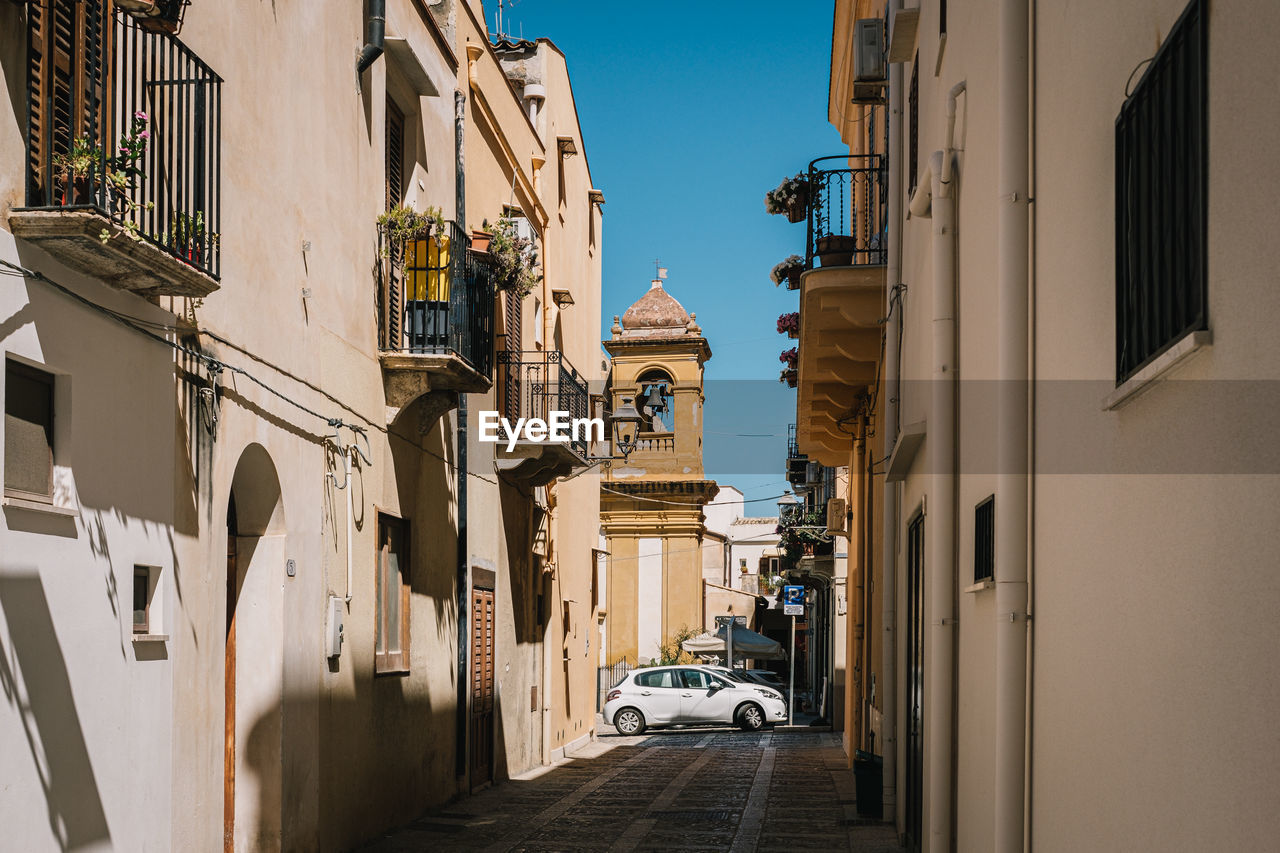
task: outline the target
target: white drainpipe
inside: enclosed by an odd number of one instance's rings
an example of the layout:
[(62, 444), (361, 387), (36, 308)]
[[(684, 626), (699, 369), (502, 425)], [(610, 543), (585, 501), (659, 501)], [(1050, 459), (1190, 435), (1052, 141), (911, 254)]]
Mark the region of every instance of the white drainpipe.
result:
[(1029, 49), (1027, 0), (1000, 0), (998, 14), (998, 168), (997, 345), (999, 390), (996, 437), (998, 467), (995, 533), (996, 570), (995, 683), (995, 777), (994, 782), (995, 852), (1008, 853), (1024, 850), (1027, 670), (1028, 534), (1028, 462), (1029, 262), (1028, 194), (1029, 180)]
[[(888, 187), (888, 217), (890, 241), (887, 260), (887, 292), (884, 359), (885, 401), (883, 412), (883, 446), (885, 455), (892, 450), (898, 432), (899, 402), (897, 398), (899, 367), (897, 344), (902, 312), (894, 306), (895, 291), (901, 280), (902, 194), (901, 142), (902, 134), (902, 64), (895, 63), (890, 66), (889, 100)], [(898, 489), (896, 483), (885, 482), (883, 495), (882, 660), (881, 668), (883, 683), (880, 693), (882, 705), (881, 740), (883, 783), (883, 818), (894, 823), (900, 836), (906, 827), (898, 818), (896, 803), (900, 801), (896, 771), (898, 763), (896, 729), (897, 715), (896, 624)], [(901, 6), (901, 0), (890, 0), (889, 20)]]
[(956, 424), (955, 411), (956, 389), (955, 305), (956, 299), (955, 205), (952, 176), (953, 136), (956, 99), (966, 89), (963, 81), (951, 88), (946, 105), (947, 133), (944, 150), (934, 152), (909, 207), (914, 216), (932, 217), (933, 273), (933, 313), (931, 399), (928, 430), (929, 466), (933, 478), (927, 517), (926, 585), (929, 619), (927, 703), (926, 748), (930, 756), (926, 795), (929, 813), (927, 850), (948, 851), (952, 846), (952, 796), (956, 569)]

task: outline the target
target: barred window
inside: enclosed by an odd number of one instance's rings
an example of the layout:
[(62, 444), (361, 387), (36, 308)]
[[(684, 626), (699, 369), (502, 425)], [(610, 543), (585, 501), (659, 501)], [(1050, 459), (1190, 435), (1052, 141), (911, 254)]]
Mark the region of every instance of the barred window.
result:
[(985, 580), (993, 580), (994, 573), (994, 494), (981, 502), (975, 507), (974, 558), (973, 582), (979, 583)]
[(1192, 0), (1124, 103), (1116, 121), (1116, 363), (1117, 385), (1134, 375), (1188, 333), (1207, 328), (1207, 267), (1205, 254), (1207, 225), (1207, 43), (1202, 0)]

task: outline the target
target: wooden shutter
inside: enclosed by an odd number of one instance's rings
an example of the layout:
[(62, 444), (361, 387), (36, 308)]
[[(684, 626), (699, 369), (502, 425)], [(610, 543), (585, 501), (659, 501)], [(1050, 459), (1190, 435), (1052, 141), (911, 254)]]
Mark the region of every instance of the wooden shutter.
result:
[(508, 417), (513, 419), (521, 415), (521, 402), (520, 383), (522, 366), (520, 360), (522, 349), (522, 299), (512, 291), (508, 290), (505, 295), (505, 328), (506, 372), (503, 392), (506, 399), (505, 411)]
[[(385, 204), (388, 211), (400, 205), (403, 200), (403, 164), (404, 114), (389, 98), (386, 103), (385, 142)], [(403, 284), (403, 246), (390, 245), (391, 263), (385, 264), (387, 285), (383, 302), (385, 340), (384, 348), (390, 350), (402, 350)]]
[(111, 114), (108, 100), (114, 63), (112, 44), (113, 3), (109, 0), (46, 0), (26, 5), (28, 20), (28, 204), (37, 205), (57, 204), (49, 187), (53, 154), (69, 152), (74, 138), (89, 133), (100, 143), (110, 144), (105, 118)]

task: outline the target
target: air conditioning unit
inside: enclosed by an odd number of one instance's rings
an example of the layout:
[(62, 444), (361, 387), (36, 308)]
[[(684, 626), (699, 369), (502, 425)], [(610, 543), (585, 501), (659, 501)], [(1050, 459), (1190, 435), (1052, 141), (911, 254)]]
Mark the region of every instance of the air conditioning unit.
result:
[(808, 461), (807, 456), (802, 455), (790, 457), (787, 461), (787, 480), (793, 486), (802, 485), (807, 477), (808, 465)]
[(820, 462), (810, 461), (806, 465), (805, 482), (806, 486), (814, 486), (821, 485), (824, 481), (824, 467)]
[(827, 503), (826, 534), (831, 535), (839, 535), (848, 536), (846, 525), (848, 509), (844, 498), (830, 498)]
[(879, 17), (855, 21), (853, 103), (875, 104), (884, 102), (887, 83), (886, 59), (884, 48), (884, 23)]

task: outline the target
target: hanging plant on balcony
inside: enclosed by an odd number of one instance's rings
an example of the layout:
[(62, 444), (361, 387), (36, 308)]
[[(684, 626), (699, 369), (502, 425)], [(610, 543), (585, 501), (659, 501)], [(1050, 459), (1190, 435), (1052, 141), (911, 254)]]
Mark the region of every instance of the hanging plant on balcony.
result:
[(777, 321), (777, 331), (781, 334), (787, 334), (790, 338), (795, 339), (799, 337), (799, 323), (800, 317), (799, 312), (791, 312), (780, 315)]
[[(402, 204), (378, 216), (377, 223), (379, 230), (384, 236), (379, 250), (383, 258), (392, 258), (391, 247), (409, 242), (429, 239), (435, 235), (444, 233), (445, 225), (441, 210), (436, 207), (429, 207), (424, 211), (417, 211)], [(398, 258), (403, 258), (403, 253), (397, 253)]]
[(216, 232), (207, 231), (203, 211), (198, 210), (192, 215), (176, 210), (171, 217), (171, 228), (167, 238), (162, 241), (174, 250), (179, 258), (193, 265), (203, 265), (206, 249), (211, 248), (218, 243), (220, 235)]
[(774, 266), (770, 274), (770, 278), (776, 286), (786, 281), (788, 290), (797, 290), (800, 285), (800, 277), (804, 267), (804, 259), (798, 255), (793, 254)]
[(514, 294), (522, 299), (530, 293), (542, 278), (537, 271), (538, 258), (533, 241), (520, 235), (515, 222), (504, 217), (491, 227), (487, 222), (481, 227), (491, 235), (488, 250), (492, 263), (496, 287)]
[(790, 369), (796, 369), (798, 360), (798, 347), (793, 347), (782, 352), (778, 359)]
[(786, 368), (781, 371), (779, 381), (784, 383), (790, 388), (796, 388), (798, 383), (798, 370), (795, 368)]
[(800, 222), (806, 218), (809, 193), (808, 175), (802, 172), (783, 180), (777, 188), (766, 193), (765, 200), (766, 211), (770, 214), (785, 214), (790, 222)]

